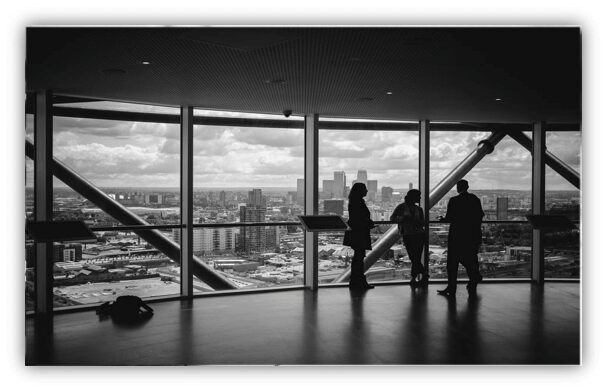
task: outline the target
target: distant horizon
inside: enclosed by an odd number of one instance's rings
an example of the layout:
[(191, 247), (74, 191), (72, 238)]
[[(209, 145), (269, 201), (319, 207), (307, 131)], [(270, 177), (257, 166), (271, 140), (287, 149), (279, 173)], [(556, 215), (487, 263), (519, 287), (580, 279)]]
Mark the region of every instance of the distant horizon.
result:
[[(297, 187), (269, 186), (235, 186), (233, 187), (193, 187), (194, 190), (219, 191), (223, 190), (236, 191), (247, 191), (253, 189), (259, 189), (273, 191), (297, 191)], [(102, 186), (98, 189), (129, 189), (138, 190), (142, 189), (170, 191), (179, 191), (180, 187), (167, 187), (151, 186), (145, 187), (139, 186), (135, 187), (131, 186)], [(470, 188), (470, 192), (477, 191), (492, 191), (496, 192), (500, 191), (521, 192), (531, 192), (531, 189), (527, 190), (502, 188), (498, 189), (492, 189)], [(581, 190), (563, 189), (546, 189), (546, 192), (566, 192), (579, 193)], [(69, 190), (77, 192), (68, 186), (55, 186), (53, 189)], [(393, 191), (408, 191), (409, 187), (399, 188), (393, 187)], [(25, 186), (26, 190), (33, 190), (32, 186)], [(450, 190), (451, 191), (455, 190), (455, 186)]]

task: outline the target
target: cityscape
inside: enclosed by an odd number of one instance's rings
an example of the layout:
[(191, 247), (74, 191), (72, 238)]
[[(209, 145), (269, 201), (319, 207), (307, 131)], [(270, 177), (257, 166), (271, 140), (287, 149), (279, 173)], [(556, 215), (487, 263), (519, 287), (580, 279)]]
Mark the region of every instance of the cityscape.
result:
[[(298, 179), (293, 188), (268, 188), (194, 189), (193, 210), (195, 228), (193, 234), (193, 253), (240, 288), (247, 289), (303, 284), (304, 234), (297, 217), (303, 214), (304, 179)], [(179, 264), (147, 243), (133, 232), (96, 230), (96, 243), (55, 243), (54, 248), (54, 297), (56, 306), (91, 304), (109, 301), (122, 294), (132, 294), (144, 297), (179, 294), (180, 270)], [(483, 243), (479, 255), (481, 271), (486, 278), (529, 278), (531, 271), (531, 230), (525, 216), (531, 213), (531, 192), (518, 190), (470, 190), (480, 198), (486, 215), (483, 226)], [(415, 187), (412, 181), (406, 189), (384, 186), (361, 169), (354, 178), (347, 178), (345, 171), (335, 171), (332, 178), (319, 178), (319, 213), (337, 215), (347, 219), (347, 195), (352, 185), (360, 181), (368, 187), (366, 201), (374, 221), (387, 221), (408, 190)], [(102, 191), (153, 226), (180, 224), (180, 189), (158, 188), (125, 188), (102, 188)], [(579, 229), (571, 232), (546, 233), (546, 277), (579, 278)], [(53, 220), (81, 220), (91, 227), (111, 227), (121, 225), (89, 201), (69, 188), (56, 187), (54, 191)], [(343, 232), (318, 233), (319, 284), (330, 284), (348, 269), (354, 251), (342, 245)], [(448, 199), (457, 194), (452, 190), (430, 210), (429, 269), (431, 278), (439, 279), (446, 278), (446, 260), (448, 224), (436, 222), (446, 212)], [(410, 260), (400, 240), (388, 250), (367, 272), (367, 279), (375, 281), (409, 280)], [(578, 191), (546, 191), (546, 210), (548, 214), (565, 215), (574, 222), (579, 223), (580, 200)], [(26, 309), (30, 309), (33, 303), (34, 255), (33, 241), (26, 239)], [(31, 220), (33, 212), (33, 189), (26, 187), (26, 217)], [(166, 237), (179, 244), (181, 231), (177, 228), (159, 229)], [(379, 223), (372, 231), (372, 241), (376, 240), (392, 225)], [(200, 293), (213, 290), (194, 276), (194, 290)], [(242, 227), (238, 223), (273, 223), (267, 226)], [(208, 225), (223, 224), (219, 228)]]

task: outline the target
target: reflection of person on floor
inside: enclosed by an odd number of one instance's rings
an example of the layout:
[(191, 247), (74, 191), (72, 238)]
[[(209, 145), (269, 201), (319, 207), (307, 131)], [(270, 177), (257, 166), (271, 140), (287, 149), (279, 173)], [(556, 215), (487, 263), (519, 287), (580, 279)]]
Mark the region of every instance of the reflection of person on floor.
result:
[(343, 244), (351, 247), (354, 251), (354, 255), (351, 264), (350, 288), (359, 290), (375, 288), (367, 282), (364, 273), (364, 261), (366, 250), (371, 250), (371, 245), (370, 230), (375, 226), (370, 217), (370, 213), (363, 198), (367, 193), (367, 187), (362, 183), (355, 183), (350, 191), (348, 205), (349, 218), (348, 223), (350, 229), (345, 232)]
[(446, 216), (439, 221), (444, 222), (450, 222), (448, 241), (447, 268), (448, 278), (448, 285), (446, 289), (438, 291), (439, 295), (454, 296), (457, 286), (457, 275), (459, 263), (463, 264), (466, 269), (469, 279), (467, 289), (471, 295), (476, 294), (476, 286), (482, 279), (479, 271), (478, 252), (482, 239), (481, 228), (482, 219), (484, 215), (479, 198), (473, 194), (468, 193), (468, 181), (462, 180), (457, 182), (457, 195), (449, 200)]
[[(391, 216), (390, 220), (398, 223), (399, 232), (402, 236), (404, 245), (407, 251), (411, 264), (411, 278), (410, 283), (412, 286), (427, 282), (427, 274), (424, 273), (424, 267), (421, 260), (425, 239), (425, 230), (424, 232), (425, 223), (424, 214), (422, 208), (416, 204), (421, 201), (421, 192), (416, 189), (412, 189), (406, 194), (404, 202), (398, 205)], [(416, 279), (419, 275), (420, 279)]]

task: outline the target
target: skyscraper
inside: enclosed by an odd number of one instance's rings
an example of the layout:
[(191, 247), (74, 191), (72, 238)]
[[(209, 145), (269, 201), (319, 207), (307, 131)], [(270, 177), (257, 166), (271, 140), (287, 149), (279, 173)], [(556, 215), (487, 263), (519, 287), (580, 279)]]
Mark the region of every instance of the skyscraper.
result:
[(497, 216), (496, 219), (499, 220), (508, 220), (508, 197), (497, 197), (497, 201), (496, 212)]
[(334, 181), (332, 180), (323, 180), (322, 183), (322, 193), (323, 191), (325, 197), (331, 198), (334, 197)]
[(368, 197), (366, 197), (370, 200), (375, 200), (377, 194), (378, 186), (378, 181), (376, 180), (368, 180), (367, 183), (368, 193)]
[(336, 198), (345, 198), (346, 194), (346, 189), (345, 191), (346, 183), (346, 177), (345, 172), (341, 171), (336, 171), (332, 174), (334, 174), (333, 185), (333, 197)]
[(358, 169), (356, 182), (362, 183), (366, 185), (364, 186), (367, 186), (367, 171), (365, 170), (359, 170)]
[[(254, 189), (249, 192), (248, 201), (246, 205), (240, 205), (240, 222), (261, 222), (265, 221), (266, 203), (263, 195), (261, 189)], [(257, 226), (255, 227), (240, 227), (240, 250), (244, 252), (260, 252), (264, 251), (266, 242), (266, 231), (264, 226)]]
[(410, 182), (409, 185), (409, 190), (412, 190), (413, 188), (413, 183)]
[(382, 187), (381, 190), (381, 198), (382, 202), (390, 202), (392, 198), (393, 188), (389, 187)]

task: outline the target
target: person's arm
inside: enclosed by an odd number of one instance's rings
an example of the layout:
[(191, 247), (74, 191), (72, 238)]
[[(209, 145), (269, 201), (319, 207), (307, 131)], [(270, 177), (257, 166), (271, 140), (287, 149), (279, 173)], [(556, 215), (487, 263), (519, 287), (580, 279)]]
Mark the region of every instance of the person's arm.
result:
[(414, 218), (414, 219), (413, 223), (417, 226), (420, 227), (424, 227), (425, 225), (425, 221), (423, 209), (421, 207), (417, 207), (417, 209), (419, 212), (419, 216)]
[(440, 220), (443, 222), (451, 222), (451, 221), (453, 217), (453, 199), (450, 199), (448, 203), (447, 212), (445, 216)]
[(395, 222), (402, 222), (403, 218), (403, 214), (402, 210), (403, 208), (403, 204), (399, 204), (395, 209), (390, 217), (390, 221)]

